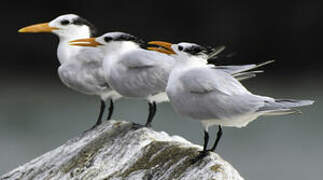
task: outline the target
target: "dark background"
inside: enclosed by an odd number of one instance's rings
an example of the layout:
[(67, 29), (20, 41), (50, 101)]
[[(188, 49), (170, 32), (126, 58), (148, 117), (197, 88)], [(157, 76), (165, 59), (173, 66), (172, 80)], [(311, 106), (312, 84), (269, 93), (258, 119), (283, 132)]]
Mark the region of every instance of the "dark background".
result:
[[(275, 63), (264, 68), (266, 72), (252, 81), (245, 82), (248, 88), (260, 94), (278, 97), (288, 97), (313, 99), (317, 101), (316, 105), (306, 109), (302, 117), (283, 117), (279, 120), (257, 121), (243, 129), (229, 128), (225, 129), (224, 139), (219, 152), (222, 157), (234, 165), (246, 179), (309, 179), (322, 177), (322, 154), (322, 131), (321, 110), (323, 106), (318, 102), (322, 94), (322, 60), (323, 4), (322, 0), (292, 1), (127, 1), (123, 0), (113, 1), (97, 1), (73, 0), (68, 1), (5, 1), (1, 3), (0, 15), (1, 21), (0, 88), (0, 174), (1, 174), (57, 146), (90, 126), (97, 113), (97, 99), (77, 93), (65, 87), (58, 78), (57, 73), (58, 62), (56, 56), (57, 40), (54, 35), (40, 34), (18, 34), (17, 30), (22, 27), (36, 23), (47, 22), (62, 14), (75, 13), (87, 19), (97, 26), (100, 34), (111, 31), (123, 31), (139, 36), (146, 40), (161, 40), (173, 42), (184, 41), (213, 46), (226, 45), (226, 53), (236, 52), (235, 57), (219, 59), (220, 64), (236, 64), (257, 63), (276, 58)], [(201, 144), (202, 136), (199, 124), (194, 121), (187, 121), (189, 125), (195, 128), (192, 132), (181, 127), (182, 119), (177, 116), (168, 105), (161, 105), (161, 111), (167, 111), (156, 118), (157, 130), (164, 130), (172, 134), (180, 134), (192, 141)], [(140, 122), (146, 115), (130, 114), (137, 112), (133, 107), (138, 105), (121, 101), (115, 118), (126, 119), (131, 117)], [(158, 124), (163, 117), (174, 120), (178, 126), (173, 124), (169, 127), (164, 123)], [(146, 112), (146, 104), (140, 103), (141, 111)], [(122, 111), (123, 107), (127, 112)]]
[(21, 35), (16, 33), (18, 28), (38, 22), (46, 22), (59, 15), (70, 13), (75, 13), (87, 19), (97, 26), (100, 34), (111, 31), (124, 31), (138, 36), (148, 40), (164, 40), (174, 42), (186, 41), (199, 43), (205, 45), (226, 45), (228, 51), (238, 52), (236, 56), (227, 63), (245, 63), (258, 62), (274, 58), (277, 62), (271, 75), (284, 76), (299, 76), (305, 72), (321, 72), (320, 65), (322, 61), (321, 56), (323, 21), (322, 1), (246, 1), (135, 1), (85, 1), (73, 0), (69, 1), (40, 2), (36, 1), (22, 1), (18, 3), (11, 1), (5, 3), (1, 11), (2, 23), (2, 49), (7, 53), (1, 53), (2, 64), (1, 71), (13, 71), (26, 74), (52, 76), (56, 76), (56, 69), (52, 67), (59, 65), (53, 52), (56, 48), (56, 43), (53, 38), (42, 35)]

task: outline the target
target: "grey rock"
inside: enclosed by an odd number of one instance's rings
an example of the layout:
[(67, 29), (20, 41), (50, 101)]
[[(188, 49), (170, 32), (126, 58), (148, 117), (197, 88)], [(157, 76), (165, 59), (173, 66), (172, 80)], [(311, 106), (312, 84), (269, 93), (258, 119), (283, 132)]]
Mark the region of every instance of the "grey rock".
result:
[(227, 180), (241, 180), (243, 179), (235, 169), (227, 162), (215, 153), (211, 153), (202, 159), (193, 163), (193, 161), (199, 154), (201, 147), (190, 142), (179, 136), (171, 136), (164, 132), (158, 132), (147, 128), (135, 129), (131, 122), (111, 120), (92, 130), (85, 132), (81, 135), (72, 139), (55, 149), (21, 166), (2, 176), (0, 180), (28, 180), (32, 179), (49, 180), (62, 180), (66, 179), (81, 180), (93, 179), (96, 180), (150, 180), (181, 179), (188, 180), (197, 179), (202, 180), (206, 179)]

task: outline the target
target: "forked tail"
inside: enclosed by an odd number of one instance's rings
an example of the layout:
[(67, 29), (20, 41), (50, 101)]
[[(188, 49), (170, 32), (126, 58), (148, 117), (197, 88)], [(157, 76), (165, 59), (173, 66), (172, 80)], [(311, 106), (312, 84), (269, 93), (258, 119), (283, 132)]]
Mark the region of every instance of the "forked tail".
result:
[(311, 100), (304, 100), (286, 99), (275, 99), (272, 101), (265, 100), (265, 105), (257, 110), (259, 111), (257, 112), (264, 112), (264, 115), (281, 115), (295, 113), (301, 113), (301, 111), (294, 108), (311, 105), (315, 102)]

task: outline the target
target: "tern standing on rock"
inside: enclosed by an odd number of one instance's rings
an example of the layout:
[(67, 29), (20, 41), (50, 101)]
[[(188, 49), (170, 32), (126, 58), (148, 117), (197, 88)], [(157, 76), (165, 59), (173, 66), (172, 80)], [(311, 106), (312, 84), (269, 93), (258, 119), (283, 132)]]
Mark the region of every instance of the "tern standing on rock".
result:
[(106, 100), (110, 100), (110, 104), (108, 120), (111, 118), (113, 111), (113, 101), (121, 97), (116, 91), (112, 90), (108, 83), (105, 81), (102, 64), (103, 56), (100, 49), (94, 48), (70, 46), (69, 41), (82, 38), (89, 38), (95, 31), (94, 26), (86, 20), (77, 15), (71, 14), (67, 14), (58, 17), (48, 23), (38, 24), (25, 27), (19, 30), (20, 33), (36, 33), (47, 32), (55, 34), (59, 37), (59, 42), (57, 52), (58, 59), (61, 65), (58, 69), (58, 74), (62, 82), (69, 87), (84, 94), (101, 96), (101, 105), (98, 119), (94, 127), (102, 123), (102, 117), (104, 112)]
[(175, 63), (175, 61), (172, 57), (165, 54), (164, 53), (148, 50), (147, 44), (142, 40), (132, 35), (121, 32), (109, 32), (97, 38), (82, 39), (71, 41), (71, 45), (97, 47), (103, 51), (105, 57), (104, 58), (103, 66), (107, 82), (111, 85), (112, 88), (125, 97), (132, 98), (142, 98), (148, 101), (149, 107), (149, 114), (145, 126), (149, 128), (156, 112), (156, 104), (161, 102), (168, 101), (168, 98), (165, 91), (169, 74)]
[[(195, 119), (200, 120), (204, 128), (204, 144), (202, 154), (206, 154), (209, 151), (214, 151), (222, 135), (222, 126), (239, 127), (243, 127), (260, 116), (265, 115), (281, 115), (294, 113), (300, 111), (293, 108), (314, 104), (312, 100), (276, 99), (270, 97), (255, 95), (250, 92), (235, 78), (229, 73), (211, 65), (206, 65), (204, 60), (207, 56), (205, 53), (205, 48), (196, 44), (190, 43), (171, 44), (166, 42), (151, 42), (150, 44), (160, 45), (165, 51), (167, 48), (167, 54), (172, 54), (176, 61), (176, 64), (169, 77), (166, 91), (172, 105), (179, 114)], [(219, 125), (219, 129), (216, 140), (211, 149), (207, 149), (209, 139), (208, 128), (215, 125)]]

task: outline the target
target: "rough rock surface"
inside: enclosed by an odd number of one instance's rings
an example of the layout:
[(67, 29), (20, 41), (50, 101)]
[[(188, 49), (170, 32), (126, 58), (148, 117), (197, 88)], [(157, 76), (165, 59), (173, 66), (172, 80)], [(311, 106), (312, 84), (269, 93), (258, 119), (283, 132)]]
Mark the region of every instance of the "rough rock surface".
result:
[(151, 129), (143, 128), (135, 130), (131, 122), (110, 120), (110, 122), (105, 122), (100, 126), (68, 141), (64, 144), (53, 150), (21, 166), (2, 176), (1, 180), (33, 179), (50, 180), (74, 179), (117, 180), (132, 180), (143, 179), (150, 180), (181, 179), (197, 179), (202, 180), (206, 179), (227, 180), (238, 180), (243, 179), (239, 174), (229, 163), (225, 161), (217, 154), (211, 153), (202, 160), (192, 163), (192, 159), (196, 158), (201, 147), (193, 144), (181, 137), (177, 136), (170, 136), (164, 132), (157, 132)]

